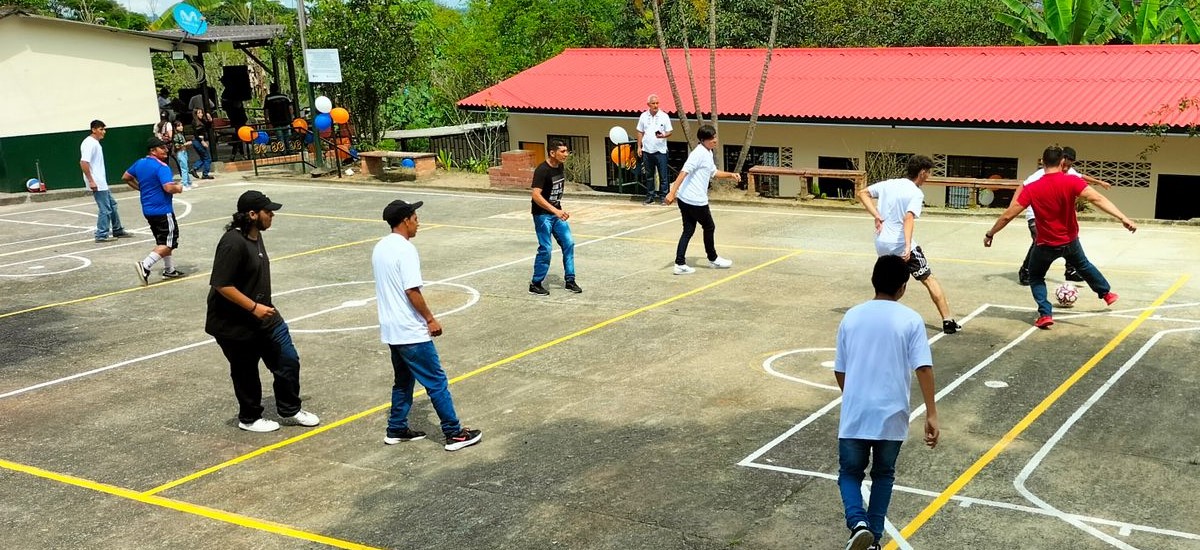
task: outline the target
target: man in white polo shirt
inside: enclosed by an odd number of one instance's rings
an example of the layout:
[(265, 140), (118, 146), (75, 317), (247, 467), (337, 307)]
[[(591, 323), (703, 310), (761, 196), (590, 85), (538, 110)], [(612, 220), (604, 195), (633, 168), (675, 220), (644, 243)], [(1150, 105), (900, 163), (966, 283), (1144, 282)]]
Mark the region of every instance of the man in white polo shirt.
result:
[(86, 187), (91, 190), (98, 207), (98, 217), (94, 237), (96, 243), (111, 242), (131, 235), (125, 231), (121, 222), (116, 202), (112, 197), (107, 180), (103, 150), (100, 142), (106, 135), (106, 126), (101, 120), (93, 120), (90, 124), (90, 133), (82, 142), (80, 148), (80, 165)]
[[(656, 198), (660, 203), (664, 202), (671, 181), (668, 174), (667, 141), (673, 130), (669, 116), (659, 109), (659, 97), (652, 93), (647, 100), (648, 110), (641, 113), (636, 129), (638, 137), (637, 152), (646, 186), (646, 198), (643, 204), (652, 204)], [(656, 173), (658, 177), (658, 190), (656, 194), (655, 177)]]

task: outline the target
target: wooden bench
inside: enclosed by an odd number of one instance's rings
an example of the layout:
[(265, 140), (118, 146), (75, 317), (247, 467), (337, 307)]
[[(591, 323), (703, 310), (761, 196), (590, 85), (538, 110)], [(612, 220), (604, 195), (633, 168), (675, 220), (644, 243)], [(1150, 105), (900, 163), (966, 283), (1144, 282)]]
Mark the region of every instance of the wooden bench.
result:
[(1007, 179), (988, 179), (945, 177), (934, 177), (930, 176), (923, 185), (929, 186), (962, 187), (970, 189), (968, 208), (975, 208), (979, 207), (978, 194), (981, 189), (995, 190), (1006, 189), (1015, 191), (1022, 186), (1023, 180)]
[(759, 165), (753, 167), (748, 171), (747, 184), (747, 195), (754, 196), (756, 192), (755, 175), (794, 176), (801, 177), (804, 182), (804, 194), (809, 194), (813, 178), (827, 177), (832, 178), (847, 179), (853, 181), (855, 194), (866, 185), (866, 171), (856, 170), (805, 168), (788, 168)]
[(392, 151), (359, 151), (358, 155), (362, 163), (362, 170), (371, 175), (377, 177), (382, 176), (384, 172), (384, 159), (409, 159), (413, 161), (415, 173), (419, 177), (431, 174), (436, 171), (436, 155), (432, 153)]

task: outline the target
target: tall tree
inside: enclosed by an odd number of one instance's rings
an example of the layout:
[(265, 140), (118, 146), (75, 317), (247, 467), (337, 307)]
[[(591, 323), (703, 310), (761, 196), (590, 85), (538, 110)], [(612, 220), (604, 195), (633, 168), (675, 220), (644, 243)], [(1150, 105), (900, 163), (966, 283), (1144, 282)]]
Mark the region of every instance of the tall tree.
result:
[(752, 112), (750, 117), (744, 142), (740, 150), (733, 173), (741, 173), (749, 150), (752, 144), (764, 94), (778, 26), (779, 16), (782, 6), (777, 3), (773, 14), (763, 66)]
[(678, 87), (671, 64), (665, 35), (663, 31), (661, 12), (661, 0), (651, 0), (655, 28), (668, 82), (677, 111), (678, 116), (690, 149), (697, 145), (691, 129), (686, 110), (679, 92)]

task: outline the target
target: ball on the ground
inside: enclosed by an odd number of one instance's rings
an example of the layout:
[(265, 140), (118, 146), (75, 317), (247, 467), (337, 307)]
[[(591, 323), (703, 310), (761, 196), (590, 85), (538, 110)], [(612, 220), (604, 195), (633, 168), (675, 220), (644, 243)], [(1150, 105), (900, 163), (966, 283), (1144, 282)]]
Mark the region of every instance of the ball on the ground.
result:
[(401, 160), (401, 166), (407, 168), (415, 168), (415, 163), (412, 159), (406, 158), (405, 158)]
[(1055, 290), (1055, 296), (1060, 306), (1065, 307), (1072, 307), (1078, 297), (1078, 289), (1072, 283), (1066, 282), (1059, 285)]
[(28, 192), (35, 193), (44, 192), (46, 189), (45, 184), (36, 178), (32, 178), (27, 180), (26, 184)]

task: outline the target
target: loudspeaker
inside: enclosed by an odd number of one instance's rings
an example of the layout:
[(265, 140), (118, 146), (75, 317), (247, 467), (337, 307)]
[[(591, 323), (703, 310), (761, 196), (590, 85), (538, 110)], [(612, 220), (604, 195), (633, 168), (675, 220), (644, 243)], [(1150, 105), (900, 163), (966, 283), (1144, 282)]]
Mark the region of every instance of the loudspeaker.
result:
[(235, 65), (233, 66), (224, 66), (221, 81), (225, 88), (222, 97), (236, 101), (248, 101), (253, 98), (247, 65)]

